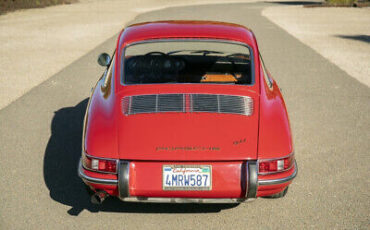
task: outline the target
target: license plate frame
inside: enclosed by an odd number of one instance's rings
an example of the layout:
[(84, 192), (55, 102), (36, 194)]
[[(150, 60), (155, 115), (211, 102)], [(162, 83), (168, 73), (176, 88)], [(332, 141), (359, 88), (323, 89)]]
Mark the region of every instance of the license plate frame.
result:
[[(162, 165), (162, 189), (166, 191), (208, 191), (212, 190), (212, 165), (182, 165), (173, 164), (169, 165)], [(166, 180), (168, 179), (166, 175), (174, 175), (178, 175), (182, 174), (184, 178), (181, 186), (176, 186), (168, 185)], [(191, 175), (201, 175), (202, 179), (201, 186), (197, 186), (197, 181), (195, 181), (195, 186), (190, 185), (193, 180), (190, 179)], [(185, 175), (188, 175), (188, 185), (185, 185)], [(190, 171), (192, 170), (198, 170), (197, 173)], [(171, 172), (170, 174), (168, 170), (170, 168)], [(207, 175), (208, 177), (204, 176), (202, 175)], [(177, 171), (174, 172), (175, 168)], [(203, 183), (204, 180), (204, 185)], [(173, 184), (173, 180), (172, 181)]]

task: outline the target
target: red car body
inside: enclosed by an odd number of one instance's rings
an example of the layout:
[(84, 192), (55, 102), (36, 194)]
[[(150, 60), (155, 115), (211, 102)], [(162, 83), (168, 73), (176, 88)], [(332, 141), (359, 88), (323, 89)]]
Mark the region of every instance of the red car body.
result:
[[(114, 56), (106, 72), (97, 83), (91, 96), (85, 116), (82, 147), (83, 151), (78, 171), (79, 175), (90, 189), (95, 192), (95, 199), (101, 201), (108, 195), (117, 196), (124, 201), (160, 202), (240, 202), (258, 197), (279, 197), (285, 195), (287, 188), (297, 174), (297, 166), (294, 159), (292, 137), (286, 107), (278, 86), (265, 69), (259, 52), (255, 36), (249, 29), (239, 25), (227, 23), (204, 21), (162, 21), (137, 24), (124, 29), (119, 35)], [(238, 84), (126, 84), (122, 82), (121, 75), (124, 68), (122, 58), (127, 47), (133, 44), (157, 40), (175, 40), (182, 41), (189, 39), (231, 42), (248, 46), (251, 51), (253, 83), (248, 85)], [(206, 189), (164, 189), (164, 172), (166, 165), (178, 165), (182, 167), (195, 166), (206, 166), (212, 178)], [(230, 113), (204, 112), (193, 112), (189, 110), (189, 101), (200, 95), (214, 95), (232, 100), (236, 96), (252, 101), (248, 108), (252, 111), (248, 116)], [(128, 115), (126, 104), (134, 97), (142, 95), (173, 95), (174, 93), (184, 100), (184, 110), (180, 112), (159, 112), (135, 114)]]

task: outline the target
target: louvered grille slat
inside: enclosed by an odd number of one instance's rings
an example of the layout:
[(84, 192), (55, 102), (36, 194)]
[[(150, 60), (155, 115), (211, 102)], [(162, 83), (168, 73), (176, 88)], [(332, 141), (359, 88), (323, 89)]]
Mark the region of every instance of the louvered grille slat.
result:
[(228, 113), (243, 114), (245, 113), (244, 98), (239, 96), (220, 95), (219, 96), (220, 106), (219, 106), (221, 114), (222, 113)]
[(162, 95), (158, 95), (158, 112), (179, 112), (184, 111), (184, 95), (182, 94), (160, 94)]
[(219, 108), (218, 104), (217, 95), (205, 94), (193, 94), (191, 95), (192, 107), (192, 111), (195, 112), (218, 112), (218, 108)]
[(132, 96), (131, 99), (131, 105), (129, 109), (130, 110), (130, 114), (145, 113), (157, 112), (156, 105), (157, 95), (140, 95), (138, 96)]
[[(188, 94), (188, 96), (185, 94), (159, 94), (155, 95), (139, 95), (124, 97), (122, 103), (123, 114), (128, 115), (146, 113), (173, 112), (199, 112), (222, 113), (239, 114), (249, 116), (253, 114), (253, 99), (247, 96), (222, 95), (212, 94)], [(188, 97), (189, 103), (184, 102)]]

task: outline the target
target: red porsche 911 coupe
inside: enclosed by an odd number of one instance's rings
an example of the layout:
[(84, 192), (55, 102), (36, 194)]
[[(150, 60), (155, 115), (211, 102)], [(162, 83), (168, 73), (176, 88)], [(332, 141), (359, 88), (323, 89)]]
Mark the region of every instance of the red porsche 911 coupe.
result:
[(284, 101), (279, 88), (266, 69), (260, 55), (255, 37), (251, 30), (237, 24), (207, 21), (160, 21), (136, 24), (123, 29), (119, 36), (113, 57), (103, 53), (98, 58), (99, 64), (108, 67), (97, 83), (89, 100), (84, 122), (82, 149), (82, 155), (77, 172), (92, 193), (92, 203), (102, 203), (107, 196), (115, 196), (124, 201), (147, 202), (183, 202), (216, 203), (241, 202), (258, 197), (282, 197), (286, 194), (288, 187), (297, 174), (297, 166), (294, 155), (290, 125)]

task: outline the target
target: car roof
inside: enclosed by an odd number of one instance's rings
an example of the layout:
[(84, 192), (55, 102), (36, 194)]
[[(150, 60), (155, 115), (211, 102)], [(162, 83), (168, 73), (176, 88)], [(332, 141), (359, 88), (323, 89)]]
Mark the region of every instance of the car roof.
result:
[(124, 30), (120, 39), (120, 44), (136, 42), (141, 40), (156, 39), (179, 38), (203, 38), (220, 39), (237, 41), (246, 43), (250, 45), (255, 45), (255, 39), (252, 31), (249, 29), (241, 25), (231, 23), (211, 21), (193, 21), (175, 20), (173, 21), (159, 21), (139, 23), (131, 25)]

